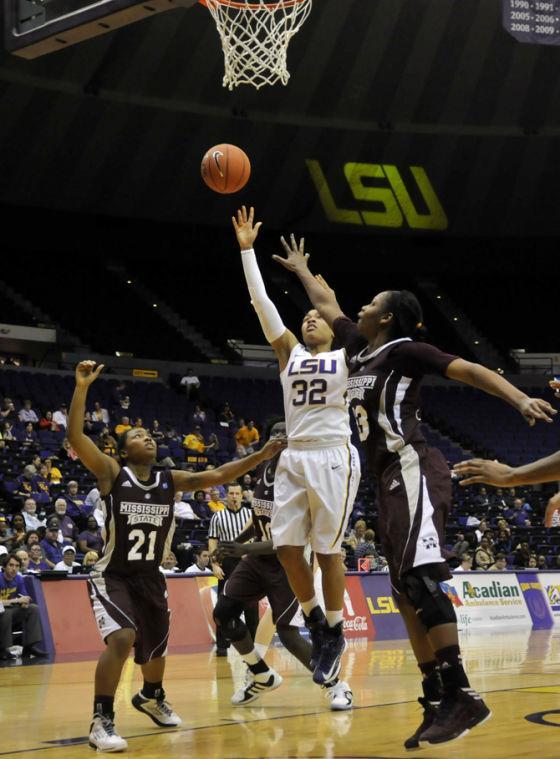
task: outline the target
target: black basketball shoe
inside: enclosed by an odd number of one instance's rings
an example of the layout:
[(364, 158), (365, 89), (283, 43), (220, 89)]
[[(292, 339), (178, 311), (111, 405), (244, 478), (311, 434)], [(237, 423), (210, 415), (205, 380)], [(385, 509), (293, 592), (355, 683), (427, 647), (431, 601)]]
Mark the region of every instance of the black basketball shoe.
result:
[(477, 692), (471, 689), (465, 690), (459, 689), (453, 693), (444, 695), (440, 704), (437, 715), (431, 726), (426, 729), (419, 737), (419, 743), (420, 747), (445, 743), (461, 738), (473, 728), (481, 724), (491, 717), (491, 712)]
[(341, 659), (346, 647), (346, 641), (343, 634), (343, 623), (339, 622), (335, 627), (331, 628), (327, 626), (323, 634), (323, 643), (317, 663), (313, 673), (313, 681), (320, 685), (325, 685), (338, 677), (341, 669)]
[(419, 737), (424, 732), (432, 725), (437, 717), (439, 702), (430, 702), (426, 697), (420, 697), (418, 700), (424, 710), (422, 722), (413, 735), (404, 742), (405, 749), (415, 749), (420, 748)]
[(312, 648), (310, 665), (312, 669), (315, 669), (321, 653), (323, 642), (325, 632), (328, 628), (325, 616), (321, 607), (318, 606), (313, 608), (308, 616), (304, 615), (305, 624), (310, 633)]

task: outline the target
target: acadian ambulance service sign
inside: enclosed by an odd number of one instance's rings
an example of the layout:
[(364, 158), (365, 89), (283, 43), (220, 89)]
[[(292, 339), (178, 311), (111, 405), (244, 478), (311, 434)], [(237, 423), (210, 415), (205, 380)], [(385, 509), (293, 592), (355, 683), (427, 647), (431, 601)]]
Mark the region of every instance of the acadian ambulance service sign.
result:
[(460, 629), (486, 628), (493, 627), (523, 628), (532, 626), (531, 617), (516, 575), (512, 573), (476, 572), (456, 573), (451, 580), (441, 583), (442, 589), (447, 593), (455, 608)]
[(550, 573), (539, 573), (539, 578), (548, 601), (554, 620), (554, 625), (560, 625), (560, 572), (554, 572)]

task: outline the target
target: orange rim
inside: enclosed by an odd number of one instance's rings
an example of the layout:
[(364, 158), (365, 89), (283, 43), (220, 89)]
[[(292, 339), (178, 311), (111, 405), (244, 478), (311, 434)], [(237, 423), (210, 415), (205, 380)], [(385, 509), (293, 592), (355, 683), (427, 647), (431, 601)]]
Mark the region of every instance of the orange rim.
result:
[[(239, 9), (243, 9), (257, 11), (263, 9), (263, 5), (259, 3), (250, 3), (233, 0), (211, 0), (211, 1), (223, 6)], [(280, 8), (289, 8), (299, 4), (307, 2), (309, 0), (274, 0), (271, 2), (266, 2), (265, 4), (268, 10), (276, 10)], [(207, 0), (199, 0), (199, 3), (207, 7)]]

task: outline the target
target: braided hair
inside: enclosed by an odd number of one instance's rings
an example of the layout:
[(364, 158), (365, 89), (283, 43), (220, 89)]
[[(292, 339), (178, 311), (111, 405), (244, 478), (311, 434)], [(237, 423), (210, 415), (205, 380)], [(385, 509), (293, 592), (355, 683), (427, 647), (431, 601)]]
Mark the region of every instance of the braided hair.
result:
[(399, 291), (390, 291), (387, 301), (387, 311), (393, 313), (393, 320), (391, 323), (391, 335), (392, 339), (407, 337), (417, 340), (424, 340), (427, 332), (423, 322), (423, 313), (422, 308), (417, 298), (412, 292), (405, 290)]

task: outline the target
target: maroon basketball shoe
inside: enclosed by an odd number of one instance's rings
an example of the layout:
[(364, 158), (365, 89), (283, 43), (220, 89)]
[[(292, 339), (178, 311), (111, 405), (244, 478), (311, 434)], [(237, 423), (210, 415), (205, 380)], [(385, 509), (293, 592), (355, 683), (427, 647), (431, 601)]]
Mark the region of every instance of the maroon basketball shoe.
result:
[(452, 694), (447, 694), (443, 696), (437, 715), (431, 726), (420, 735), (419, 740), (420, 747), (445, 743), (461, 738), (473, 728), (481, 724), (491, 717), (491, 712), (477, 692), (471, 689), (465, 690), (459, 689)]

